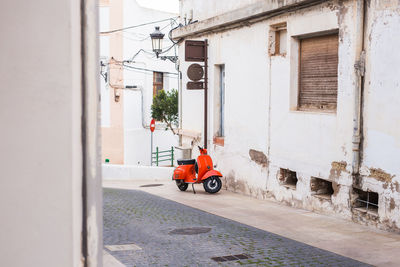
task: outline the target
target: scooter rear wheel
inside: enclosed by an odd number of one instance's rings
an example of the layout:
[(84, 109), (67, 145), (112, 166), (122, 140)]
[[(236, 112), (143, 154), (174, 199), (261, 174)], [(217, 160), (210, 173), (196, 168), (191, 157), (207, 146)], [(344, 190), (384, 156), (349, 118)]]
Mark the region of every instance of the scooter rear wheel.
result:
[(175, 180), (176, 182), (176, 184), (179, 189), (180, 190), (182, 191), (186, 191), (188, 187), (188, 183), (186, 183), (182, 180)]
[(215, 193), (219, 192), (222, 186), (222, 182), (218, 176), (212, 176), (208, 178), (203, 182), (203, 186), (206, 192), (211, 193)]

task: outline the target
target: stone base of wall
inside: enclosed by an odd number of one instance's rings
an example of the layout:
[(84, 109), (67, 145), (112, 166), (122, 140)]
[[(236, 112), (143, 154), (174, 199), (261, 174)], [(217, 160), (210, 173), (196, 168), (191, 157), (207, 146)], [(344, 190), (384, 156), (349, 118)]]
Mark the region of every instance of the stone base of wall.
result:
[[(326, 194), (319, 195), (310, 189), (311, 176), (303, 173), (298, 173), (298, 180), (296, 185), (289, 185), (281, 184), (279, 180), (279, 168), (270, 168), (270, 175), (265, 189), (250, 185), (247, 181), (238, 179), (230, 174), (223, 178), (223, 188), (229, 191), (244, 194), (262, 200), (268, 200), (294, 207), (303, 209), (326, 215), (334, 216), (378, 229), (400, 233), (400, 229), (393, 220), (384, 219), (380, 219), (378, 213), (366, 212), (361, 209), (354, 208), (353, 204), (354, 202), (353, 187), (351, 183), (352, 177), (346, 172), (336, 177), (331, 181), (333, 189), (332, 195)], [(347, 184), (342, 182), (347, 180)]]

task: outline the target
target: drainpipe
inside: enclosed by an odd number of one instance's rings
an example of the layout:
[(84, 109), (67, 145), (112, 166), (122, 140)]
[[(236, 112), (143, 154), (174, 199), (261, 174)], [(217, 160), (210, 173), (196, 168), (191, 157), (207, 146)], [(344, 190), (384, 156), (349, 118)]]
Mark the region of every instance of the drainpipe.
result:
[(144, 99), (143, 88), (142, 86), (130, 85), (126, 85), (125, 88), (126, 89), (134, 91), (139, 91), (141, 94), (141, 106), (142, 112), (141, 110), (142, 123), (142, 127), (145, 128), (149, 128), (146, 124), (144, 114)]
[[(268, 131), (268, 137), (267, 156), (267, 164), (269, 165), (271, 157), (270, 158), (271, 152), (270, 154), (271, 148), (271, 114), (272, 106), (271, 108), (272, 100), (271, 102), (272, 92), (272, 59), (270, 54), (268, 54), (268, 62), (269, 66), (268, 75), (268, 84), (269, 82), (268, 91), (268, 125), (267, 123)], [(270, 171), (271, 169), (268, 165), (267, 172), (266, 185), (268, 184), (268, 180), (270, 176)], [(264, 188), (267, 189), (267, 186)]]
[[(180, 64), (179, 55), (176, 63), (175, 64), (175, 68), (178, 74), (177, 80), (178, 84), (178, 115), (179, 119), (178, 130), (178, 135), (179, 133), (179, 129), (182, 129), (182, 73), (180, 70)], [(176, 55), (177, 57), (177, 50), (176, 52), (177, 46), (174, 46), (175, 57)], [(181, 139), (180, 142), (181, 144)]]
[[(143, 86), (131, 85), (127, 85), (123, 88), (126, 89), (134, 91), (140, 91), (141, 95), (141, 105), (142, 127), (145, 129), (149, 129), (149, 124), (146, 124), (145, 118), (145, 114), (144, 95), (144, 90)], [(125, 62), (127, 63), (142, 64), (143, 66), (143, 68), (147, 69), (147, 63), (142, 61), (137, 61), (129, 60)], [(144, 72), (143, 80), (145, 85), (146, 85), (147, 77), (146, 79), (146, 75)]]
[(364, 84), (365, 64), (364, 38), (365, 22), (365, 0), (357, 0), (357, 4), (356, 31), (357, 32), (356, 39), (356, 58), (354, 66), (356, 75), (355, 89), (353, 127), (353, 134), (352, 141), (353, 145), (352, 152), (353, 150), (352, 173), (353, 176), (358, 176), (360, 170), (361, 154), (362, 126), (362, 104)]
[(182, 126), (182, 73), (178, 68), (178, 87), (179, 105), (179, 127), (180, 129), (184, 128)]
[(208, 41), (209, 40), (205, 39), (204, 49), (205, 49), (204, 55), (205, 60), (204, 61), (204, 148), (207, 149), (208, 139)]
[(181, 132), (183, 127), (182, 122), (182, 84), (182, 73), (179, 69), (178, 74), (178, 95), (179, 99), (178, 100), (179, 104), (178, 108), (179, 122), (178, 132), (179, 136), (179, 146), (182, 146), (183, 141), (182, 140), (182, 136)]

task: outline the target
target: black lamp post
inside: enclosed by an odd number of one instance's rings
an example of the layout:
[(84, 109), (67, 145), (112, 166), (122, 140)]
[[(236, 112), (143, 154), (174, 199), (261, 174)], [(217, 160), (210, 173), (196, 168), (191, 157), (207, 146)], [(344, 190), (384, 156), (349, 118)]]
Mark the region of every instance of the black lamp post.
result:
[(158, 55), (162, 53), (162, 41), (164, 37), (164, 35), (160, 30), (159, 26), (156, 26), (154, 32), (150, 34), (150, 35), (152, 42), (152, 48), (154, 53), (156, 54), (157, 58), (159, 58), (163, 60), (167, 60), (167, 59), (174, 63), (176, 63), (178, 59), (178, 57), (176, 56), (160, 56)]

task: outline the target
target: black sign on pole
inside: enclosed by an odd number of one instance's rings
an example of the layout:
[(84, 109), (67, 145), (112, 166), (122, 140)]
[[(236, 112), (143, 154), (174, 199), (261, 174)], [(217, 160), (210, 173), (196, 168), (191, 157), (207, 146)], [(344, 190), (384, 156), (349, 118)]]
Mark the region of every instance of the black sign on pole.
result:
[(204, 148), (207, 148), (207, 140), (208, 124), (207, 120), (208, 104), (208, 68), (207, 49), (208, 43), (207, 39), (203, 41), (193, 40), (185, 40), (185, 61), (190, 62), (204, 62), (204, 65), (202, 66), (198, 64), (192, 64), (189, 68), (187, 73), (188, 77), (191, 81), (187, 82), (187, 90), (204, 90)]
[(187, 74), (188, 78), (193, 81), (198, 81), (202, 79), (204, 75), (204, 71), (203, 66), (199, 65), (201, 64), (193, 63), (188, 67)]
[(190, 90), (203, 90), (204, 88), (204, 82), (187, 82), (187, 89)]
[(206, 47), (205, 41), (190, 40), (186, 40), (185, 43), (185, 61), (193, 62), (204, 62), (205, 60), (205, 45)]

